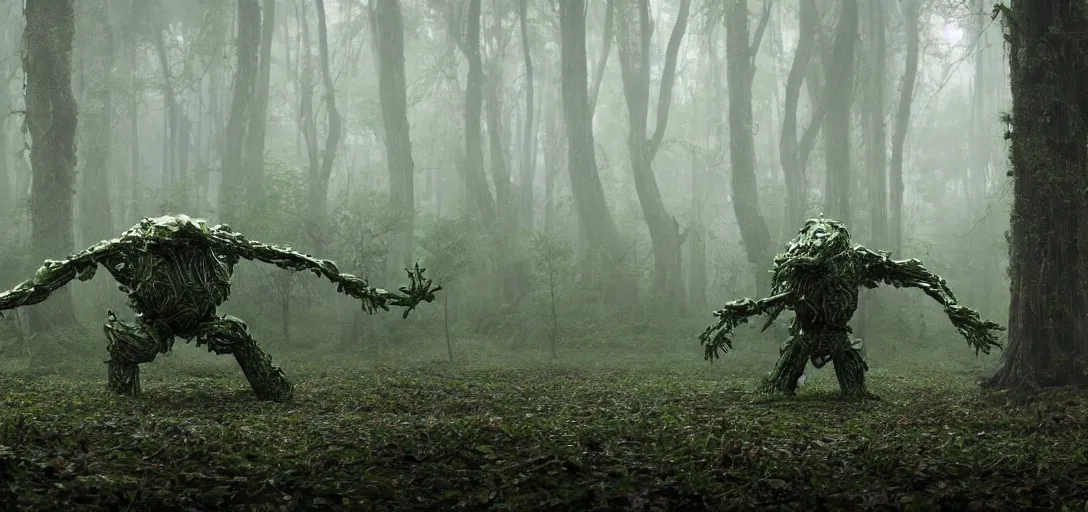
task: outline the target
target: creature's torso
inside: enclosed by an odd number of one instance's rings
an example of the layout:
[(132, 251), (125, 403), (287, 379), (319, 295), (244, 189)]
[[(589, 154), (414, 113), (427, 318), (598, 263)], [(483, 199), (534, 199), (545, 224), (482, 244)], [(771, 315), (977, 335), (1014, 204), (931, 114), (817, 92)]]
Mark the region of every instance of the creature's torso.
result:
[(141, 224), (129, 231), (143, 242), (139, 251), (130, 251), (117, 261), (106, 263), (106, 267), (129, 296), (129, 306), (150, 323), (169, 330), (174, 336), (187, 337), (202, 322), (214, 316), (217, 307), (228, 299), (234, 261), (215, 253), (207, 239), (189, 230), (194, 224), (183, 225), (179, 230), (162, 230), (162, 224), (150, 225)]
[(799, 325), (806, 332), (821, 330), (845, 330), (858, 306), (858, 283), (848, 275), (833, 275), (823, 279), (791, 283), (791, 288), (795, 293), (796, 298), (793, 307)]
[(805, 226), (787, 246), (786, 251), (775, 258), (772, 294), (788, 293), (789, 298), (785, 306), (796, 313), (790, 336), (806, 344), (806, 350), (819, 367), (831, 351), (844, 344), (848, 344), (849, 322), (857, 308), (859, 288), (862, 284), (865, 271), (856, 249), (851, 244), (848, 230), (838, 221), (822, 218), (808, 220)]

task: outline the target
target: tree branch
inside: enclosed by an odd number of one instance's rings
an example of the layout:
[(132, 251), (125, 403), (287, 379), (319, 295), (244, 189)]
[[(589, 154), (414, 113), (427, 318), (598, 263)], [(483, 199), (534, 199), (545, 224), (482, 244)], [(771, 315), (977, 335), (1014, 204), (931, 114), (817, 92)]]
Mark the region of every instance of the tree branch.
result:
[(678, 16), (674, 26), (667, 46), (665, 63), (660, 86), (655, 129), (648, 149), (651, 162), (659, 149), (667, 126), (673, 90), (676, 78), (677, 56), (681, 42), (686, 31), (689, 15), (691, 0), (681, 0)]
[(750, 44), (749, 57), (750, 55), (750, 74), (749, 81), (753, 81), (756, 70), (755, 62), (763, 39), (765, 31), (769, 23), (771, 12), (773, 5), (773, 0), (763, 0), (763, 12), (757, 29)]
[(604, 30), (602, 38), (602, 46), (595, 72), (594, 81), (589, 96), (589, 109), (591, 118), (595, 112), (600, 89), (602, 84), (607, 61), (611, 51), (611, 46), (613, 41), (615, 8), (614, 7), (615, 0), (607, 0), (605, 8), (606, 12)]

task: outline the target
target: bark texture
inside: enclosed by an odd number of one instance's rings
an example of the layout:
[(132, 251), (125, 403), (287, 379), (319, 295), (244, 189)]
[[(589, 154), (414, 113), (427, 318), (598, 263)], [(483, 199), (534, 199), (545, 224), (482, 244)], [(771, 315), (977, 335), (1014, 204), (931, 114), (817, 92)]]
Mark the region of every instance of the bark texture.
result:
[(1014, 0), (1004, 11), (1012, 96), (1010, 157), (1013, 177), (1013, 202), (1009, 235), (1011, 295), (1008, 340), (1000, 369), (989, 381), (991, 385), (1018, 388), (1088, 384), (1088, 236), (1088, 201), (1083, 192), (1088, 189), (1088, 42), (1081, 35), (1088, 31), (1088, 14), (1083, 1), (1057, 0), (1046, 2)]
[[(75, 29), (73, 0), (26, 0), (24, 7), (26, 26), (23, 36), (24, 47), (22, 62), (25, 75), (26, 112), (24, 121), (31, 140), (30, 159), (32, 171), (30, 205), (32, 259), (39, 262), (49, 259), (62, 258), (74, 252), (73, 208), (76, 156), (77, 105), (72, 92), (72, 47)], [(32, 308), (28, 311), (30, 329), (37, 332), (76, 324), (70, 288), (56, 291), (49, 302)]]
[(649, 117), (651, 67), (650, 62), (652, 26), (649, 0), (622, 3), (617, 14), (619, 18), (618, 45), (624, 94), (626, 101), (629, 124), (628, 146), (630, 163), (641, 210), (650, 234), (654, 260), (654, 288), (656, 297), (660, 303), (675, 311), (683, 308), (685, 298), (681, 269), (681, 248), (683, 237), (677, 219), (667, 211), (653, 168), (653, 162), (661, 146), (668, 120), (673, 88), (676, 77), (677, 54), (687, 27), (691, 0), (681, 0), (676, 20), (667, 45), (652, 136), (647, 137)]

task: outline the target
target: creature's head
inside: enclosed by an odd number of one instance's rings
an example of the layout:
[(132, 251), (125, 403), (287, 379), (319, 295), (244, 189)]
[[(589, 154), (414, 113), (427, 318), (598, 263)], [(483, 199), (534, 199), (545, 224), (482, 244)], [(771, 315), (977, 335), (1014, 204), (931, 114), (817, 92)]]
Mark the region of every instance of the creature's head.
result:
[(796, 237), (787, 244), (787, 250), (776, 259), (776, 264), (780, 266), (787, 261), (793, 261), (801, 266), (822, 266), (827, 263), (833, 258), (851, 249), (850, 234), (846, 227), (840, 222), (822, 217), (814, 219), (809, 219)]
[(205, 219), (192, 218), (183, 214), (178, 214), (144, 219), (141, 223), (149, 236), (161, 239), (169, 239), (202, 238), (208, 236), (209, 228)]

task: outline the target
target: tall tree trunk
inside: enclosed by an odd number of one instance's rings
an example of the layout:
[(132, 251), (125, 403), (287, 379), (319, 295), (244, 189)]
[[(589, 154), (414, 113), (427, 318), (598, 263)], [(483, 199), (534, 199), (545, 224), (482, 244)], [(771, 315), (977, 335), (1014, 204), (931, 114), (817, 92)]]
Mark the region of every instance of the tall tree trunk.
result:
[(867, 119), (870, 136), (867, 156), (870, 223), (870, 243), (877, 247), (887, 246), (888, 228), (887, 187), (887, 137), (884, 122), (885, 115), (886, 47), (884, 6), (882, 2), (872, 2), (868, 8), (872, 63), (869, 93), (867, 99)]
[[(886, 50), (884, 4), (879, 2), (872, 2), (866, 7), (869, 50), (870, 76), (866, 84), (865, 105), (862, 116), (865, 125), (867, 184), (870, 229), (868, 242), (872, 247), (883, 248), (887, 246), (888, 232), (887, 186), (887, 140), (884, 122), (885, 108)], [(872, 309), (878, 296), (868, 290), (862, 290), (859, 299), (859, 307), (855, 314), (856, 334), (864, 339), (868, 336)], [(862, 352), (866, 352), (867, 345), (862, 344)]]
[(236, 222), (243, 213), (240, 199), (245, 183), (245, 167), (244, 148), (247, 130), (250, 127), (253, 97), (255, 92), (260, 41), (260, 30), (261, 7), (258, 0), (238, 0), (237, 45), (237, 56), (233, 87), (233, 94), (225, 136), (225, 144), (222, 173), (218, 196), (220, 220), (224, 222)]
[(722, 20), (721, 14), (723, 10), (708, 12), (704, 19), (698, 65), (701, 83), (705, 84), (701, 91), (695, 93), (692, 109), (691, 139), (699, 143), (701, 148), (693, 153), (691, 178), (690, 207), (692, 214), (691, 238), (688, 244), (687, 288), (688, 294), (687, 305), (691, 311), (705, 311), (708, 305), (708, 286), (709, 278), (707, 254), (709, 231), (707, 224), (707, 206), (710, 202), (711, 176), (710, 169), (717, 167), (715, 163), (719, 142), (715, 128), (720, 122), (718, 112), (722, 111), (720, 103), (723, 89), (718, 51), (719, 33), (716, 28)]
[[(73, 204), (76, 156), (75, 140), (77, 125), (77, 106), (71, 90), (73, 40), (75, 28), (73, 0), (25, 0), (24, 7), (26, 26), (23, 35), (22, 65), (25, 75), (25, 123), (31, 142), (30, 157), (32, 172), (30, 207), (32, 259), (36, 261), (62, 258), (74, 252), (73, 223)], [(50, 300), (29, 310), (29, 326), (32, 331), (43, 332), (53, 328), (72, 326), (76, 323), (70, 287), (54, 292)]]
[(592, 124), (593, 113), (590, 109), (590, 101), (586, 46), (586, 0), (559, 0), (559, 11), (561, 44), (561, 88), (563, 115), (567, 137), (567, 160), (573, 198), (583, 232), (589, 243), (587, 251), (594, 256), (605, 255), (614, 260), (621, 257), (620, 236), (607, 202), (599, 175)]
[(535, 177), (537, 149), (536, 125), (534, 117), (535, 101), (535, 80), (527, 18), (527, 7), (529, 0), (518, 0), (518, 17), (519, 21), (524, 72), (525, 94), (525, 114), (522, 131), (522, 147), (520, 168), (520, 192), (518, 200), (520, 204), (520, 225), (525, 229), (532, 229), (534, 224), (534, 207), (533, 188)]
[[(975, 73), (972, 94), (972, 118), (971, 141), (969, 150), (970, 162), (967, 180), (969, 184), (967, 205), (969, 217), (979, 220), (985, 229), (972, 229), (965, 242), (983, 252), (993, 245), (993, 233), (1000, 229), (1001, 218), (984, 213), (995, 200), (989, 197), (989, 186), (993, 181), (989, 175), (993, 149), (992, 144), (1000, 124), (993, 122), (997, 119), (988, 100), (994, 93), (994, 83), (1003, 84), (1003, 79), (994, 80), (994, 68), (1000, 77), (1004, 67), (1002, 61), (994, 62), (994, 54), (1001, 56), (1004, 49), (997, 45), (991, 49), (988, 31), (991, 8), (991, 0), (976, 0), (975, 27), (978, 34), (975, 43)], [(994, 297), (1002, 277), (1001, 263), (998, 258), (979, 258), (973, 257), (980, 252), (969, 253), (969, 263), (977, 263), (978, 297)]]
[(260, 41), (258, 67), (253, 100), (250, 104), (251, 110), (244, 157), (247, 202), (254, 204), (262, 200), (264, 195), (263, 185), (264, 179), (264, 156), (266, 140), (267, 116), (270, 88), (271, 53), (275, 28), (275, 8), (276, 0), (263, 0), (262, 15), (260, 27)]
[(1081, 35), (1088, 31), (1088, 15), (1083, 2), (1070, 0), (1038, 1), (1013, 0), (1004, 12), (1012, 97), (1010, 158), (1013, 178), (1013, 202), (1009, 237), (1011, 293), (1008, 345), (1003, 354), (1001, 367), (989, 381), (991, 385), (1019, 388), (1088, 384), (1088, 240), (1083, 236), (1088, 225), (1088, 202), (1083, 195), (1088, 186), (1088, 83), (1088, 44)]
[(486, 226), (494, 226), (499, 215), (484, 172), (484, 164), (482, 127), (485, 78), (480, 50), (481, 26), (481, 0), (468, 0), (467, 32), (459, 45), (468, 62), (468, 71), (465, 92), (465, 162), (462, 169), (467, 191), (470, 195)]
[(165, 33), (168, 29), (165, 25), (155, 30), (154, 42), (163, 80), (162, 88), (165, 110), (163, 139), (162, 184), (164, 189), (179, 183), (180, 171), (177, 166), (178, 136), (180, 109), (176, 97), (165, 41)]
[(906, 22), (904, 28), (907, 43), (904, 72), (902, 77), (895, 124), (892, 139), (892, 146), (889, 176), (889, 223), (891, 243), (894, 252), (898, 253), (902, 251), (903, 241), (903, 195), (904, 191), (903, 172), (903, 158), (905, 140), (909, 129), (913, 94), (917, 76), (919, 52), (919, 38), (920, 0), (903, 0), (902, 11)]
[[(307, 15), (308, 7), (302, 4), (299, 8), (300, 41), (299, 56), (301, 67), (299, 82), (299, 130), (305, 143), (308, 181), (308, 204), (321, 200), (310, 196), (319, 194), (317, 179), (320, 174), (320, 158), (313, 101), (315, 85), (312, 44)], [(315, 245), (319, 245), (318, 225), (312, 225), (308, 231), (311, 233), (311, 242)], [(315, 205), (307, 208), (319, 209)], [(307, 222), (315, 222), (312, 218)]]
[[(779, 143), (779, 158), (784, 177), (786, 195), (785, 216), (780, 240), (791, 239), (800, 227), (807, 205), (806, 167), (829, 105), (827, 92), (822, 96), (810, 95), (815, 99), (809, 123), (798, 139), (798, 106), (802, 87), (811, 68), (815, 37), (821, 26), (815, 0), (800, 0), (798, 19), (799, 27), (798, 44), (786, 82), (781, 135)], [(819, 90), (819, 86), (810, 82), (810, 91)]]
[(82, 132), (85, 159), (79, 176), (80, 232), (85, 246), (115, 236), (111, 206), (110, 165), (112, 126), (112, 73), (116, 51), (109, 15), (108, 1), (93, 1), (92, 13), (87, 14), (94, 21), (85, 28), (93, 30), (88, 42), (91, 58), (90, 72), (84, 103), (81, 107), (84, 120)]
[(749, 261), (755, 268), (757, 294), (764, 294), (770, 291), (770, 275), (764, 270), (773, 258), (773, 247), (769, 229), (763, 217), (759, 203), (753, 123), (751, 87), (755, 71), (755, 57), (770, 15), (770, 3), (765, 3), (762, 18), (754, 38), (749, 38), (747, 0), (736, 0), (726, 14), (726, 55), (729, 105), (730, 155), (732, 170), (732, 189), (734, 210)]
[(524, 294), (529, 285), (528, 264), (516, 239), (520, 211), (517, 207), (507, 146), (509, 123), (503, 124), (505, 110), (503, 100), (504, 96), (503, 61), (506, 54), (505, 36), (501, 25), (505, 14), (500, 2), (495, 2), (491, 17), (493, 21), (488, 39), (495, 42), (487, 63), (485, 110), (489, 152), (498, 218), (491, 228), (494, 237), (497, 271), (503, 299), (506, 304), (516, 304)]
[(969, 202), (974, 207), (979, 207), (986, 198), (988, 181), (987, 174), (990, 158), (989, 136), (992, 132), (991, 124), (987, 118), (985, 97), (989, 92), (986, 79), (987, 42), (986, 31), (988, 23), (988, 0), (976, 0), (975, 6), (977, 10), (975, 28), (977, 32), (974, 51), (974, 59), (975, 69), (972, 96), (972, 118), (970, 148), (969, 187)]
[(501, 41), (503, 37), (501, 30), (502, 11), (496, 6), (492, 13), (493, 22), (488, 39), (496, 41), (496, 46), (492, 50), (493, 55), (487, 60), (487, 71), (484, 78), (485, 88), (484, 111), (488, 140), (489, 161), (495, 193), (496, 210), (499, 215), (498, 221), (502, 225), (499, 229), (506, 231), (513, 225), (511, 221), (516, 221), (516, 211), (513, 207), (510, 164), (509, 166), (503, 117), (505, 108), (503, 100), (504, 93), (503, 60), (505, 56), (505, 48)]
[(647, 140), (650, 90), (650, 58), (652, 27), (649, 0), (622, 3), (619, 7), (618, 47), (623, 85), (629, 119), (628, 149), (635, 186), (644, 219), (649, 230), (654, 258), (654, 290), (660, 303), (675, 312), (683, 309), (685, 297), (681, 268), (681, 246), (683, 241), (678, 222), (666, 209), (653, 169), (653, 161), (661, 145), (667, 125), (676, 75), (677, 54), (687, 27), (691, 0), (681, 0), (677, 19), (669, 39), (661, 79), (653, 135)]
[(834, 80), (841, 80), (839, 87), (827, 89), (830, 95), (828, 109), (824, 122), (825, 160), (826, 164), (824, 213), (828, 216), (849, 224), (852, 216), (850, 198), (852, 189), (850, 144), (851, 122), (851, 108), (853, 100), (855, 49), (858, 36), (859, 8), (857, 0), (841, 0), (842, 7), (831, 57), (826, 63), (825, 75), (829, 83)]
[[(129, 105), (129, 136), (131, 171), (130, 194), (129, 207), (131, 218), (143, 214), (142, 193), (142, 183), (143, 167), (139, 141), (140, 127), (140, 76), (139, 72), (140, 54), (138, 40), (134, 33), (130, 35), (127, 41), (129, 56), (130, 85), (131, 91)], [(133, 0), (133, 14), (137, 11), (138, 0)]]
[[(9, 136), (7, 119), (0, 120), (0, 212), (7, 214), (16, 203), (18, 197), (17, 188), (17, 177), (11, 164), (9, 150)], [(0, 105), (9, 104), (9, 97), (6, 90), (0, 90)], [(10, 77), (6, 77), (5, 83), (10, 83)]]
[(222, 137), (224, 130), (223, 123), (226, 117), (222, 112), (222, 101), (221, 96), (223, 61), (222, 53), (218, 51), (209, 64), (208, 79), (208, 98), (209, 106), (207, 111), (200, 114), (207, 125), (204, 143), (206, 154), (206, 163), (197, 179), (196, 193), (198, 201), (197, 208), (202, 209), (209, 209), (213, 207), (210, 201), (210, 170), (217, 167), (222, 168), (224, 146), (222, 142)]
[[(15, 205), (21, 202), (23, 191), (19, 191), (19, 175), (12, 160), (14, 155), (11, 151), (11, 134), (8, 123), (12, 116), (6, 116), (0, 123), (0, 185), (3, 189), (0, 193), (0, 212), (9, 213)], [(9, 61), (0, 68), (0, 78), (5, 83), (10, 84), (16, 73), (17, 65)], [(7, 88), (0, 90), (0, 105), (9, 105), (11, 97)]]
[(321, 157), (321, 164), (317, 175), (311, 175), (309, 182), (308, 214), (311, 227), (311, 233), (315, 234), (315, 252), (322, 253), (328, 243), (328, 230), (325, 220), (328, 208), (328, 191), (331, 174), (339, 146), (342, 132), (342, 120), (336, 105), (335, 90), (330, 67), (330, 58), (324, 0), (316, 0), (319, 54), (323, 83), (325, 90), (327, 128), (325, 144)]
[[(544, 117), (543, 136), (544, 153), (543, 157), (545, 174), (544, 221), (544, 230), (550, 234), (554, 234), (557, 227), (557, 212), (556, 181), (563, 168), (565, 143), (562, 133), (562, 113), (553, 108), (543, 110)], [(558, 86), (548, 96), (551, 101), (558, 103), (562, 101)]]
[(378, 63), (380, 104), (385, 131), (386, 158), (389, 172), (391, 208), (404, 220), (403, 228), (397, 235), (392, 260), (406, 267), (411, 265), (413, 255), (414, 197), (414, 166), (407, 114), (403, 19), (399, 1), (377, 0), (375, 4), (375, 35), (380, 58)]

